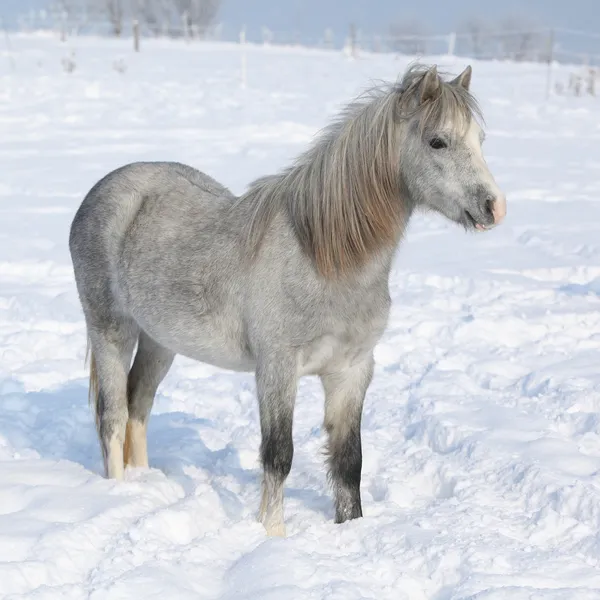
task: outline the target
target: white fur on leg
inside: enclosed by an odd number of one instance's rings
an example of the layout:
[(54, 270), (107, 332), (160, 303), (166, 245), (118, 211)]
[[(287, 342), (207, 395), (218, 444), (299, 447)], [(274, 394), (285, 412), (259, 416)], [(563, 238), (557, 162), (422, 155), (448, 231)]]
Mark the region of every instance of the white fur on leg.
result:
[(272, 537), (286, 537), (286, 531), (285, 526), (283, 522), (272, 522), (268, 521), (262, 525), (264, 525), (266, 530), (267, 536)]
[(285, 537), (286, 533), (284, 521), (283, 504), (283, 485), (277, 486), (279, 488), (274, 490), (272, 481), (267, 483), (263, 480), (262, 491), (262, 495), (259, 513), (259, 518), (266, 530), (267, 536), (278, 537)]
[(140, 421), (130, 419), (127, 424), (126, 431), (124, 449), (124, 461), (126, 466), (148, 468), (147, 442), (147, 429), (146, 424)]
[(105, 461), (106, 474), (108, 478), (119, 480), (123, 480), (124, 474), (123, 449), (123, 444), (114, 434), (110, 440), (107, 450), (107, 454)]

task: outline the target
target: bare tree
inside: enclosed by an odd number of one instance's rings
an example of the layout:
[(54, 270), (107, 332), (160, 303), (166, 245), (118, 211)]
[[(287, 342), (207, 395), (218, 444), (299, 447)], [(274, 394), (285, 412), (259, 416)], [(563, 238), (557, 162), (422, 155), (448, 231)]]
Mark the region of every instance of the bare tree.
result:
[(469, 47), (469, 53), (475, 58), (483, 58), (489, 45), (490, 29), (486, 22), (479, 18), (471, 18), (464, 22), (461, 28), (461, 32), (466, 39)]
[(86, 0), (88, 13), (97, 23), (105, 19), (108, 23), (112, 34), (118, 37), (121, 36), (124, 31), (127, 19), (137, 14), (137, 10), (138, 4), (137, 0)]
[(500, 47), (504, 56), (513, 60), (519, 61), (532, 60), (539, 60), (544, 51), (543, 46), (543, 39), (538, 30), (531, 21), (525, 18), (512, 16), (505, 19), (501, 22), (497, 35)]
[(49, 12), (61, 33), (61, 40), (65, 40), (68, 32), (76, 32), (85, 25), (86, 19), (86, 8), (84, 0), (57, 0), (49, 6)]
[[(108, 23), (112, 34), (118, 37), (122, 35), (130, 19), (136, 19), (146, 30), (155, 35), (165, 34), (173, 37), (182, 35), (182, 29), (186, 30), (189, 35), (202, 38), (206, 37), (217, 16), (222, 0), (84, 0), (90, 11), (98, 21), (102, 20)], [(75, 2), (78, 0), (63, 0), (67, 2)]]
[(106, 9), (108, 18), (115, 36), (120, 37), (123, 31), (124, 25), (125, 9), (124, 5), (127, 0), (105, 0), (106, 4)]
[(64, 16), (71, 20), (77, 17), (82, 11), (84, 4), (81, 0), (57, 0), (50, 5), (50, 10), (54, 13)]
[(220, 0), (172, 0), (175, 9), (179, 15), (183, 18), (186, 29), (190, 36), (202, 38), (206, 37), (217, 16), (221, 2)]
[(426, 43), (424, 29), (418, 21), (398, 21), (389, 26), (390, 45), (392, 50), (402, 54), (413, 55), (421, 55), (426, 53)]
[(140, 0), (137, 7), (138, 11), (137, 17), (142, 24), (146, 27), (149, 32), (156, 36), (163, 34), (171, 34), (172, 30), (172, 25), (174, 14), (173, 6), (171, 0)]

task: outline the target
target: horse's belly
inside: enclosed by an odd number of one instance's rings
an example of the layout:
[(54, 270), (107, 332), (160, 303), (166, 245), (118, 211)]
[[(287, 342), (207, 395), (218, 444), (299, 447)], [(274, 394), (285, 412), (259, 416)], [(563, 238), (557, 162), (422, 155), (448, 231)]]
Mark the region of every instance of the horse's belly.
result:
[(157, 324), (145, 323), (143, 319), (137, 319), (147, 334), (159, 343), (174, 352), (195, 360), (221, 368), (237, 371), (253, 371), (255, 367), (255, 362), (235, 325), (230, 322), (227, 326), (221, 327), (211, 319), (207, 318), (184, 324), (176, 321), (172, 323), (164, 322)]
[(221, 348), (204, 348), (192, 347), (186, 348), (182, 347), (177, 353), (192, 359), (224, 369), (241, 372), (250, 372), (255, 370), (256, 366), (255, 361), (248, 355), (223, 352)]

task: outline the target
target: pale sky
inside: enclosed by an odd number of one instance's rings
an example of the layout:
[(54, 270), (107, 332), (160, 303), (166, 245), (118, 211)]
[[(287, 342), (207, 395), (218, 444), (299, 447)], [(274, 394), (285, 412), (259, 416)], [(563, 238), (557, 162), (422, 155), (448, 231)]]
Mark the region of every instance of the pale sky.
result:
[(520, 15), (539, 25), (557, 26), (600, 32), (600, 0), (223, 0), (222, 19), (226, 25), (238, 27), (244, 23), (251, 29), (266, 25), (276, 31), (298, 31), (303, 35), (313, 35), (321, 32), (327, 27), (341, 32), (346, 30), (350, 21), (355, 21), (358, 27), (368, 33), (385, 32), (392, 20), (419, 20), (432, 33), (446, 33), (457, 27), (465, 19), (473, 16), (492, 19), (497, 19), (512, 15)]
[[(327, 26), (332, 28), (338, 40), (345, 36), (350, 22), (355, 22), (363, 32), (370, 35), (376, 33), (385, 34), (393, 21), (414, 19), (420, 22), (429, 33), (447, 33), (455, 29), (468, 17), (477, 17), (495, 20), (514, 15), (521, 16), (531, 24), (579, 29), (600, 33), (600, 0), (222, 0), (221, 20), (226, 38), (235, 37), (241, 26), (247, 25), (249, 39), (260, 37), (261, 26), (265, 25), (284, 36), (298, 35), (305, 40), (320, 37)], [(14, 22), (16, 13), (48, 5), (50, 0), (0, 0), (0, 17), (9, 22)], [(600, 41), (592, 45), (600, 51)]]

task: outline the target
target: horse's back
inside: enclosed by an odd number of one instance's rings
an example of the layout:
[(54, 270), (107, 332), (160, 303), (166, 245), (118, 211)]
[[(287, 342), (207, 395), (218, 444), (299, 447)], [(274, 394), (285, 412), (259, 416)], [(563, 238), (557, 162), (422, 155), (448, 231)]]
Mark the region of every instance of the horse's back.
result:
[(187, 165), (171, 162), (138, 162), (128, 164), (109, 173), (96, 183), (87, 194), (76, 214), (71, 227), (71, 241), (82, 234), (92, 221), (96, 227), (95, 236), (98, 232), (97, 225), (105, 232), (112, 226), (111, 235), (117, 230), (125, 230), (143, 203), (152, 197), (171, 196), (171, 200), (178, 199), (203, 204), (208, 208), (233, 201), (233, 196), (229, 190), (207, 175)]
[[(90, 190), (73, 221), (70, 243), (77, 283), (84, 306), (99, 316), (109, 311), (132, 319), (153, 338), (178, 353), (189, 355), (197, 348), (200, 353), (197, 358), (211, 357), (226, 366), (247, 362), (238, 306), (240, 295), (237, 288), (241, 285), (239, 219), (228, 210), (236, 199), (227, 189), (208, 176), (190, 167), (177, 163), (133, 163), (110, 173)], [(198, 348), (199, 339), (212, 340), (212, 348)]]
[(76, 258), (85, 258), (85, 247), (93, 247), (95, 259), (100, 245), (111, 255), (118, 251), (121, 241), (140, 211), (158, 202), (171, 204), (172, 215), (166, 222), (173, 221), (175, 215), (192, 211), (197, 214), (204, 211), (206, 221), (234, 201), (234, 197), (229, 190), (204, 173), (183, 164), (166, 162), (139, 162), (129, 164), (112, 171), (96, 183), (86, 195), (73, 220), (70, 233), (70, 249)]

